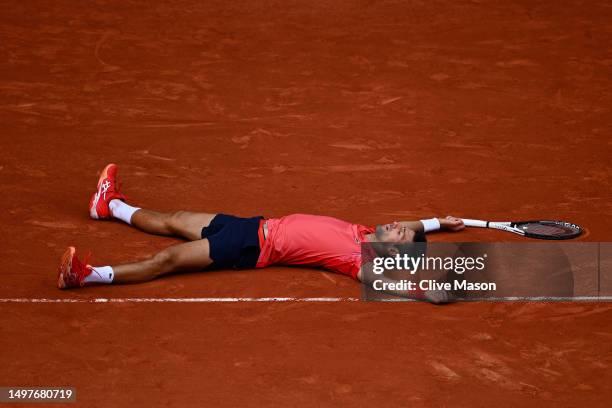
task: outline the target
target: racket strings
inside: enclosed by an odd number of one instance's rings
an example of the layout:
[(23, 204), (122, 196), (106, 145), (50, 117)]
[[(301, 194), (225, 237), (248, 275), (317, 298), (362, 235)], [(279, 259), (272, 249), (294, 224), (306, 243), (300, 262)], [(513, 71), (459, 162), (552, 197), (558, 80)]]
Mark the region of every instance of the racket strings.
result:
[(574, 235), (577, 232), (572, 228), (559, 225), (550, 225), (535, 223), (530, 223), (532, 224), (527, 224), (522, 228), (527, 232), (541, 235), (556, 236)]

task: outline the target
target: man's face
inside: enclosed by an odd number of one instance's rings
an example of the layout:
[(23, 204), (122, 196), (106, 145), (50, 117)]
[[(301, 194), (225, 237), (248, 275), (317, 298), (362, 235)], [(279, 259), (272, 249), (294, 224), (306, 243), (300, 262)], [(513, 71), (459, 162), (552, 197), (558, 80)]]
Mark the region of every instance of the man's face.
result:
[(414, 241), (415, 232), (407, 227), (403, 227), (397, 222), (393, 222), (393, 223), (381, 225), (376, 225), (376, 235), (377, 239), (381, 242), (398, 243), (405, 243)]

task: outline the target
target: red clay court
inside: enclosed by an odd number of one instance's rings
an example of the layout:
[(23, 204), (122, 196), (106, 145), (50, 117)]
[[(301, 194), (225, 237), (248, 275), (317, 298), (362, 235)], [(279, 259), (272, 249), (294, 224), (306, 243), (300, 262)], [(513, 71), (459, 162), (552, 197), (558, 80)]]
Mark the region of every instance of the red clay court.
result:
[[(82, 303), (0, 302), (2, 359), (0, 386), (70, 386), (77, 389), (77, 407), (223, 406), (605, 407), (612, 397), (612, 304), (603, 302), (549, 303), (465, 303), (439, 307), (422, 303), (333, 302), (87, 303), (95, 298), (162, 298), (360, 297), (360, 284), (345, 277), (302, 267), (176, 275), (145, 284), (58, 291), (55, 286), (58, 258), (69, 244), (93, 253), (92, 262), (108, 264), (140, 259), (178, 241), (146, 235), (118, 222), (96, 222), (88, 218), (87, 205), (100, 169), (108, 162), (119, 163), (124, 192), (135, 205), (165, 211), (183, 209), (274, 217), (296, 212), (323, 214), (365, 224), (448, 215), (494, 219), (554, 218), (570, 220), (587, 228), (580, 241), (612, 240), (612, 48), (612, 2), (450, 1), (178, 1), (174, 2), (76, 1), (3, 2), (0, 18), (0, 111), (2, 147), (0, 151), (1, 299), (73, 299)], [(431, 241), (521, 241), (509, 233), (471, 229), (458, 235), (435, 234)]]

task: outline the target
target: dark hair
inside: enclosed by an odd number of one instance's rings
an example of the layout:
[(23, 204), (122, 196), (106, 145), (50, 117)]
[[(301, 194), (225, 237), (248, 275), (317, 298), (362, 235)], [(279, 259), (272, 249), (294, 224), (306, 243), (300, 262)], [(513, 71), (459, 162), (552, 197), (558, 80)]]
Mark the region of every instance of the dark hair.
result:
[(393, 243), (376, 241), (374, 242), (368, 242), (368, 244), (375, 252), (379, 256), (385, 257), (389, 256), (387, 251), (389, 247), (394, 247), (398, 250), (400, 254), (411, 254), (411, 256), (418, 256), (422, 253), (426, 253), (426, 246), (422, 245), (415, 245), (415, 243), (426, 243), (427, 241), (426, 235), (424, 231), (416, 231), (412, 242), (400, 243)]
[(424, 231), (417, 231), (414, 236), (413, 242), (427, 242), (427, 240), (426, 235)]

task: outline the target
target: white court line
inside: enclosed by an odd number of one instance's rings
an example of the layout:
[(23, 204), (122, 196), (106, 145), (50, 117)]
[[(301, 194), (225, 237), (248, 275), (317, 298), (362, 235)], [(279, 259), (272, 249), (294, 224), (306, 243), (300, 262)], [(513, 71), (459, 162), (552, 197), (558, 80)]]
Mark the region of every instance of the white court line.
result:
[[(510, 297), (493, 297), (473, 298), (457, 300), (455, 303), (486, 302), (497, 302), (528, 301), (537, 302), (556, 301), (569, 302), (574, 301), (607, 302), (612, 301), (612, 296), (587, 296), (565, 297), (525, 297), (514, 296)], [(396, 298), (383, 298), (381, 299), (360, 299), (366, 301), (395, 302), (412, 301), (419, 301), (414, 299)]]
[(567, 301), (565, 302), (574, 301), (612, 301), (612, 296), (586, 296), (564, 297), (522, 297), (517, 296), (513, 297), (494, 297), (482, 298), (470, 299), (466, 301), (494, 301), (492, 302), (501, 301)]
[[(368, 301), (391, 302), (414, 302), (419, 300), (405, 298), (371, 299), (369, 300), (360, 298), (348, 297), (311, 297), (307, 298), (291, 297), (220, 297), (216, 298), (0, 298), (0, 303), (229, 303), (252, 302), (351, 302)], [(586, 301), (603, 302), (612, 301), (612, 296), (578, 296), (576, 297), (496, 297), (477, 299), (470, 299), (466, 302), (481, 301), (489, 301), (493, 302), (506, 301)]]
[(0, 303), (161, 303), (165, 302), (184, 303), (215, 303), (224, 302), (228, 303), (249, 302), (351, 302), (360, 301), (360, 298), (342, 298), (326, 297), (308, 298), (286, 297), (262, 297), (258, 298), (248, 297), (226, 297), (224, 298), (91, 298), (87, 299), (69, 298), (0, 298)]

